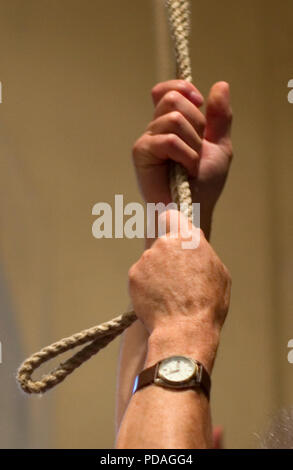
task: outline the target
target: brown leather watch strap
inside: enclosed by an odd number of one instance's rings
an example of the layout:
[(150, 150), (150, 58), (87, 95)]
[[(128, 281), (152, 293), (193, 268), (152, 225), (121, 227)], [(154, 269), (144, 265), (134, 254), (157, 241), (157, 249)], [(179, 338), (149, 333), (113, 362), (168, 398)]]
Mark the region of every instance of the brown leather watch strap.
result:
[[(138, 390), (150, 384), (155, 383), (155, 379), (157, 378), (157, 374), (161, 361), (152, 366), (148, 368), (143, 370), (140, 374), (136, 376), (133, 388), (133, 394)], [(199, 368), (199, 376), (195, 382), (194, 378), (192, 383), (184, 385), (182, 388), (191, 388), (195, 389), (202, 388), (209, 401), (210, 396), (211, 382), (210, 376), (202, 364), (197, 361), (195, 361)], [(171, 386), (173, 385), (164, 381), (165, 386), (173, 389), (178, 388), (175, 386)]]
[(140, 374), (136, 376), (133, 389), (133, 393), (142, 388), (153, 383), (155, 379), (157, 374), (157, 370), (160, 364), (160, 362), (159, 362), (154, 365), (148, 368), (143, 370)]

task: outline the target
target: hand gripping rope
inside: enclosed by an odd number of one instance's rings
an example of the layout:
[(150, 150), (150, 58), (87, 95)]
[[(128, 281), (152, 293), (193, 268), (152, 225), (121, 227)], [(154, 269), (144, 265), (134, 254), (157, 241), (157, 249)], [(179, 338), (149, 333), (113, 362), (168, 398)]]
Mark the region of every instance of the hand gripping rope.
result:
[[(45, 347), (24, 361), (17, 372), (17, 379), (22, 389), (28, 393), (43, 393), (60, 383), (77, 368), (112, 341), (134, 322), (137, 318), (135, 311), (129, 311), (109, 321), (82, 331)], [(189, 0), (167, 0), (166, 5), (176, 58), (176, 78), (192, 82), (191, 67), (188, 44), (188, 39), (190, 27), (190, 21)], [(186, 171), (181, 165), (172, 163), (170, 173), (170, 188), (173, 200), (191, 221), (192, 215), (192, 202), (191, 193)], [(67, 351), (87, 343), (89, 343), (82, 349), (39, 380), (32, 380), (32, 373), (44, 363)]]

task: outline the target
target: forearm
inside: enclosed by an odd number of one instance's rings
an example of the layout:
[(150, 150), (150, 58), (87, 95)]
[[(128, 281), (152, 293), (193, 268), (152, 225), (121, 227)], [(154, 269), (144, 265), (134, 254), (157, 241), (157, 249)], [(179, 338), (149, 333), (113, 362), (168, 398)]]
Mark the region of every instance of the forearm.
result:
[[(141, 321), (137, 320), (123, 333), (120, 348), (118, 364), (117, 379), (115, 417), (115, 430), (117, 435), (123, 417), (131, 397), (133, 383), (136, 376), (142, 369), (145, 362), (147, 349), (147, 343), (149, 335), (145, 327)], [(155, 239), (145, 239), (145, 249), (150, 248)]]
[(176, 391), (162, 388), (152, 385), (140, 390), (132, 397), (129, 406), (123, 419), (117, 440), (116, 448), (133, 449), (137, 448), (142, 449), (167, 449), (212, 448), (212, 437), (210, 413), (210, 409), (207, 400), (203, 394), (194, 390)]
[(148, 333), (141, 321), (137, 320), (123, 334), (120, 349), (117, 377), (116, 403), (115, 426), (117, 434), (124, 414), (129, 402), (135, 377), (143, 368), (145, 362), (147, 347)]
[[(212, 433), (211, 416), (209, 402), (205, 395), (200, 389), (194, 390), (172, 390), (153, 385), (149, 385), (137, 391), (131, 399), (121, 425), (116, 444), (116, 448), (182, 448), (212, 448)], [(172, 331), (171, 334), (150, 336), (148, 342), (148, 349), (144, 369), (167, 357), (178, 354), (193, 358), (201, 362), (207, 370), (211, 372), (217, 347), (215, 341), (208, 341), (205, 346), (196, 346), (192, 338), (192, 332), (184, 334), (179, 331), (175, 335)]]

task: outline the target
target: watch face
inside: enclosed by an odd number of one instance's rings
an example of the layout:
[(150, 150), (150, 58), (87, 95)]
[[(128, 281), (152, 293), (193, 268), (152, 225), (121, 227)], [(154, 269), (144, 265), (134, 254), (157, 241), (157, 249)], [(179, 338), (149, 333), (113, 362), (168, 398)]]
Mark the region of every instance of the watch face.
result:
[(159, 367), (158, 376), (169, 382), (174, 384), (188, 381), (198, 370), (198, 366), (193, 360), (186, 357), (180, 356), (173, 356), (162, 361)]

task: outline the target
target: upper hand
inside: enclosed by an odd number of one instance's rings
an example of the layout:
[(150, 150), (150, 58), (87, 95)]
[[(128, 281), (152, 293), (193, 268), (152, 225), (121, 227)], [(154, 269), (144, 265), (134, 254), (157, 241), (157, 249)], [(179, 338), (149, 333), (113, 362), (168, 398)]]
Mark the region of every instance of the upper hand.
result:
[(173, 80), (157, 84), (152, 90), (152, 95), (155, 108), (153, 119), (143, 134), (135, 143), (133, 147), (133, 157), (138, 180), (143, 197), (146, 202), (162, 202), (166, 204), (171, 203), (171, 196), (169, 188), (168, 159), (181, 163), (186, 169), (190, 179), (193, 201), (201, 203), (201, 215), (203, 223), (210, 218), (214, 207), (224, 186), (232, 157), (232, 147), (230, 133), (232, 114), (230, 103), (229, 85), (225, 82), (218, 82), (211, 88), (207, 103), (205, 116), (199, 109), (204, 101), (202, 96), (193, 84), (182, 80)]

